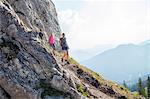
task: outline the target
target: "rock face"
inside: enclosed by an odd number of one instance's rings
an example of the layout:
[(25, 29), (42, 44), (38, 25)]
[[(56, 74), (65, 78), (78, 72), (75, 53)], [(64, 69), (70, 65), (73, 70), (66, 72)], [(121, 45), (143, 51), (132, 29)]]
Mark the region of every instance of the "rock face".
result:
[[(6, 8), (10, 10), (10, 11), (14, 11), (17, 16), (18, 17), (20, 21), (20, 25), (22, 25), (26, 30), (31, 31), (36, 31), (34, 32), (40, 31), (44, 33), (47, 38), (50, 34), (50, 33), (54, 32), (56, 36), (59, 36), (60, 30), (59, 24), (58, 22), (57, 15), (54, 4), (49, 0), (7, 0), (3, 3), (6, 7)], [(12, 28), (14, 28), (13, 26)]]
[[(60, 32), (60, 28), (57, 19), (57, 15), (53, 3), (49, 0), (1, 0), (0, 3), (0, 59), (0, 89), (1, 87), (0, 94), (2, 99), (8, 98), (15, 99), (40, 99), (41, 97), (42, 87), (38, 88), (37, 86), (40, 85), (43, 80), (49, 84), (55, 89), (61, 92), (70, 94), (66, 97), (74, 97), (70, 90), (74, 89), (77, 97), (81, 97), (81, 95), (73, 88), (69, 86), (70, 77), (66, 78), (62, 77), (63, 75), (63, 69), (57, 62), (54, 56), (36, 40), (37, 36), (39, 32), (45, 33), (45, 36), (51, 32), (55, 32), (56, 36), (58, 36)], [(46, 37), (42, 40), (46, 42)]]
[[(57, 15), (54, 4), (49, 0), (0, 0), (0, 99), (83, 99), (87, 98), (98, 99), (111, 99), (115, 98), (126, 99), (127, 96), (116, 91), (111, 87), (105, 85), (101, 85), (99, 81), (93, 76), (89, 73), (81, 69), (76, 65), (70, 62), (68, 63), (62, 63), (60, 60), (60, 53), (53, 54), (51, 49), (47, 43), (47, 36), (52, 32), (54, 32), (56, 36), (58, 42), (59, 35), (61, 31), (58, 22)], [(38, 38), (39, 32), (43, 33), (44, 35), (43, 39)], [(56, 45), (59, 46), (59, 44)]]

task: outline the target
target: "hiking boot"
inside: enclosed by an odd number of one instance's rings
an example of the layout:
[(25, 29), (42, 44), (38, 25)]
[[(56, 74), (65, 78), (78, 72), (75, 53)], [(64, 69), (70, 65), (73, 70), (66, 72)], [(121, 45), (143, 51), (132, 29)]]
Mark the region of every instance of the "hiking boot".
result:
[(61, 62), (63, 62), (63, 58), (62, 57)]

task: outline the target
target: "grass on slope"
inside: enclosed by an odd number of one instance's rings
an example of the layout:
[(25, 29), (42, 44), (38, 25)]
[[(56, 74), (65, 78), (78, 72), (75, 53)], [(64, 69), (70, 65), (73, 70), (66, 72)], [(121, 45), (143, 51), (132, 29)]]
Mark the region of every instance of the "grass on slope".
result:
[(94, 77), (94, 78), (98, 80), (100, 84), (105, 86), (106, 85), (110, 87), (112, 87), (112, 88), (115, 92), (127, 97), (127, 99), (144, 99), (137, 93), (131, 93), (128, 89), (121, 85), (118, 85), (118, 84), (111, 81), (110, 81), (103, 79), (103, 77), (98, 74), (99, 73), (93, 72), (93, 71), (89, 69), (84, 66), (81, 65), (76, 61), (72, 58), (69, 58), (69, 63), (74, 64), (77, 66), (79, 66), (77, 67), (81, 69), (85, 72), (88, 73)]

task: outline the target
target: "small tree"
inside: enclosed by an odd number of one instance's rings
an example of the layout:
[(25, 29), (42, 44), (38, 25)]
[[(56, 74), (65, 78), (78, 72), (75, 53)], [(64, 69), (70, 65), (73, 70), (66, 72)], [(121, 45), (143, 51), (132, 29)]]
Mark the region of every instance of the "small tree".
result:
[(138, 90), (139, 94), (145, 97), (147, 96), (146, 93), (145, 88), (143, 86), (141, 78), (139, 78), (138, 85)]
[(127, 87), (127, 85), (125, 81), (123, 81), (123, 85), (126, 89)]
[(141, 96), (142, 94), (142, 82), (141, 78), (139, 78), (138, 83), (138, 91)]
[(149, 99), (150, 97), (150, 77), (148, 75), (147, 84), (147, 95)]

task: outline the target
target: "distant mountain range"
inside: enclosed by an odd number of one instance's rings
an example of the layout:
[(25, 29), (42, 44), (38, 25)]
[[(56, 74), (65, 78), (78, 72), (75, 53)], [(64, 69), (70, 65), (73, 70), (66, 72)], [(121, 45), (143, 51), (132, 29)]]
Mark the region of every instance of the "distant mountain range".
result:
[(132, 44), (120, 45), (117, 47), (113, 49), (108, 50), (89, 59), (85, 61), (81, 62), (84, 65), (101, 74), (106, 78), (110, 80), (117, 81), (115, 82), (122, 83), (124, 79), (125, 80), (129, 81), (136, 78), (149, 74), (150, 70), (150, 40), (147, 40), (147, 41), (140, 43), (142, 44), (136, 45)]
[(115, 47), (116, 46), (109, 44), (105, 44), (107, 45), (98, 45), (94, 47), (86, 49), (76, 50), (70, 52), (71, 56), (76, 60), (79, 62), (81, 62), (89, 59), (97, 55), (98, 54), (99, 54), (109, 49), (111, 49)]

